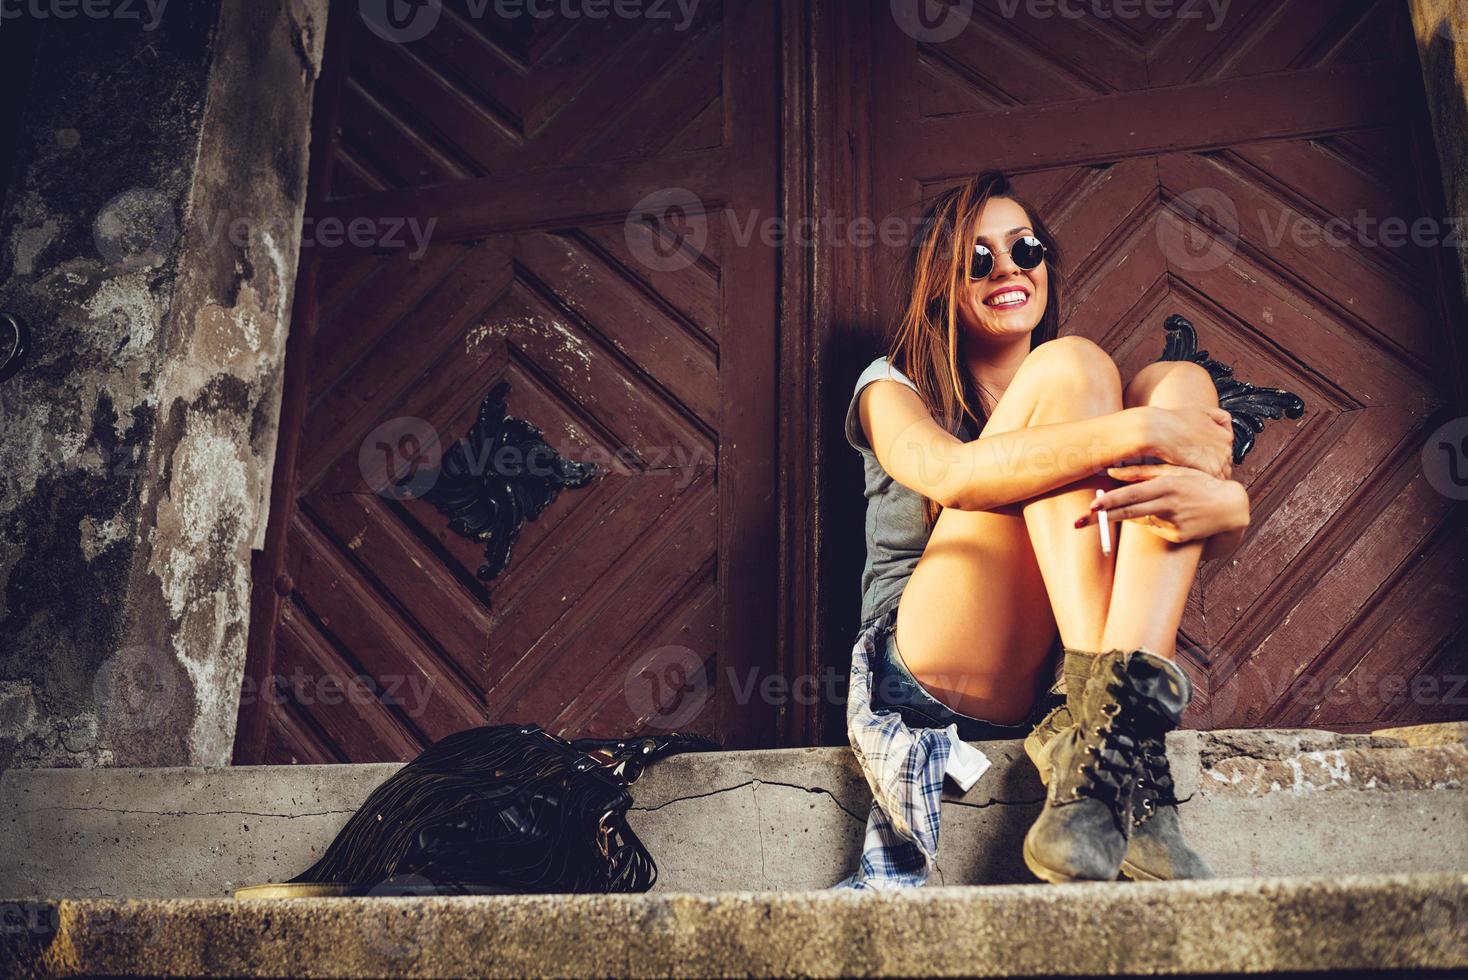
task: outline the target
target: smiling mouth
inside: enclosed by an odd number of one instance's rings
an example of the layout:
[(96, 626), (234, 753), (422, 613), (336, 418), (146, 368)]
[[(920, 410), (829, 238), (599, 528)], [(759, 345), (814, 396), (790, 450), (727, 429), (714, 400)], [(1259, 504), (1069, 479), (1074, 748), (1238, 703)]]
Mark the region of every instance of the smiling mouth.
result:
[(1029, 299), (1029, 294), (1020, 289), (1012, 289), (999, 292), (984, 300), (984, 305), (994, 309), (1005, 310), (1016, 309), (1025, 306)]

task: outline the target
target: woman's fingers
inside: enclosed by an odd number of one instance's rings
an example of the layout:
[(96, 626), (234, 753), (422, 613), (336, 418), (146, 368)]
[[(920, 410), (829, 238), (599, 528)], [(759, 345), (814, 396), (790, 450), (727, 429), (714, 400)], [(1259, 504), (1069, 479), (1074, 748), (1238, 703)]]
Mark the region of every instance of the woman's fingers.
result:
[(1172, 464), (1138, 464), (1125, 466), (1109, 466), (1106, 470), (1107, 474), (1113, 478), (1126, 481), (1148, 479), (1160, 475), (1162, 470)]
[(1107, 510), (1108, 517), (1112, 522), (1153, 516), (1166, 520), (1164, 509), (1158, 507), (1156, 500)]
[(1161, 462), (1160, 464), (1137, 464), (1125, 466), (1107, 466), (1107, 473), (1114, 478), (1127, 481), (1148, 479), (1165, 476), (1206, 476), (1207, 474), (1194, 468)]
[[(1139, 464), (1124, 466), (1111, 466), (1106, 468), (1107, 474), (1115, 479), (1126, 481), (1152, 479), (1162, 477), (1183, 477), (1213, 479), (1220, 479), (1204, 470), (1184, 465), (1163, 463), (1161, 464)], [(1228, 475), (1220, 478), (1226, 480), (1231, 479), (1231, 467), (1225, 464)]]
[(1106, 492), (1092, 501), (1089, 506), (1091, 512), (1101, 509), (1111, 510), (1124, 505), (1154, 499), (1172, 490), (1169, 476), (1159, 476), (1137, 483), (1129, 484)]
[(1093, 501), (1089, 512), (1075, 522), (1075, 527), (1083, 527), (1096, 521), (1096, 511), (1105, 510), (1112, 521), (1151, 515), (1160, 515), (1171, 508), (1160, 503), (1168, 496), (1171, 488), (1166, 483), (1167, 478), (1157, 478), (1136, 484), (1132, 484), (1110, 491)]

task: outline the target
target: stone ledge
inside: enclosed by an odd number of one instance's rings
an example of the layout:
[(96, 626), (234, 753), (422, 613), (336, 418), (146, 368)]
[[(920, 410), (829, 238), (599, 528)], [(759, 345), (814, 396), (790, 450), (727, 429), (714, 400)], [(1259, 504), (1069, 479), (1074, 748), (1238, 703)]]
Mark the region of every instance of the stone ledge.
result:
[(1468, 720), (1455, 722), (1442, 722), (1389, 728), (1378, 730), (1373, 735), (1390, 738), (1412, 746), (1436, 746), (1458, 744), (1468, 744)]
[[(0, 774), (0, 895), (32, 899), (228, 897), (240, 885), (288, 879), (311, 865), (367, 794), (398, 767), (387, 765), (243, 767), (208, 769), (14, 770)], [(1169, 744), (1186, 833), (1220, 874), (1234, 876), (1468, 872), (1468, 746), (1443, 739), (1419, 749), (1390, 734), (1363, 736), (1305, 730), (1174, 732)], [(871, 795), (851, 752), (844, 747), (699, 753), (659, 761), (632, 788), (635, 802), (628, 819), (659, 865), (654, 893), (823, 889), (856, 869)], [(1044, 792), (1018, 741), (977, 743), (994, 765), (966, 794), (949, 785), (944, 792), (941, 841), (933, 886), (1034, 882), (1019, 858), (1020, 841), (1037, 813)]]
[(213, 976), (619, 976), (800, 975), (804, 976), (1178, 974), (1468, 969), (1468, 875), (1395, 875), (1335, 878), (1243, 879), (1203, 882), (927, 888), (898, 893), (808, 892), (265, 900), (68, 900), (12, 907), (0, 936), (5, 949), (0, 974), (19, 977), (149, 973)]

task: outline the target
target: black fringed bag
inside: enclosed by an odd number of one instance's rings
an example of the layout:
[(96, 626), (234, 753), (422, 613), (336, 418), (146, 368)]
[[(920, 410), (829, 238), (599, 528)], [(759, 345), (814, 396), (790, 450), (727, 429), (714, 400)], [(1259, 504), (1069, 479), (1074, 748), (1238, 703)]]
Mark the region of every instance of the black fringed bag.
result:
[(632, 797), (627, 788), (651, 761), (679, 752), (717, 750), (718, 744), (701, 736), (680, 734), (620, 740), (582, 738), (570, 741), (549, 734), (535, 724), (506, 724), (469, 729), (440, 739), (374, 790), (313, 866), (277, 890), (319, 894), (449, 894), (647, 891), (656, 880), (656, 862), (625, 821)]

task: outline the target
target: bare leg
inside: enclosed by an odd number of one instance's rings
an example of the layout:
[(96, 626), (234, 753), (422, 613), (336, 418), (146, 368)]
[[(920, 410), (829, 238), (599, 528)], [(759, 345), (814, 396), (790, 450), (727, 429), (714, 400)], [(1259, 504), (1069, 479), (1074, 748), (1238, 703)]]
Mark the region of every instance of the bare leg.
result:
[[(942, 511), (899, 605), (896, 640), (903, 662), (924, 687), (952, 709), (1000, 724), (1015, 724), (1026, 716), (1045, 679), (1042, 675), (1058, 628), (1065, 643), (1098, 650), (1111, 590), (1111, 560), (1100, 555), (1093, 529), (1076, 529), (1073, 522), (1099, 488), (1110, 489), (1121, 484), (1100, 472), (1031, 500), (988, 511)], [(1121, 382), (1116, 367), (1101, 348), (1085, 338), (1070, 336), (1044, 343), (1032, 351), (992, 411), (982, 435), (1119, 411), (1122, 406)]]
[[(1068, 702), (1041, 722), (1024, 743), (1050, 791), (1043, 810), (1027, 834), (1023, 849), (1024, 862), (1038, 876), (1048, 881), (1113, 880), (1120, 871), (1136, 879), (1212, 878), (1208, 863), (1182, 838), (1164, 738), (1170, 723), (1187, 706), (1192, 687), (1176, 665), (1130, 654), (1139, 649), (1171, 658), (1177, 629), (1204, 543), (1173, 544), (1134, 520), (1118, 526), (1114, 574), (1100, 643), (1074, 647), (1064, 663)], [(1124, 406), (1149, 404), (1173, 407), (1188, 403), (1217, 404), (1208, 372), (1194, 363), (1167, 362), (1142, 369), (1123, 394)], [(1142, 678), (1156, 670), (1166, 681), (1150, 689)], [(1098, 654), (1109, 667), (1103, 676), (1095, 673)], [(1096, 767), (1098, 758), (1111, 758), (1118, 768)], [(1076, 514), (1083, 512), (1086, 501), (1076, 501)], [(1043, 524), (1041, 530), (1052, 530), (1059, 522)]]
[[(1121, 484), (1101, 471), (1023, 503), (1023, 514), (1048, 591), (1062, 642), (1070, 648), (1099, 651), (1105, 627), (1114, 571), (1111, 557), (1101, 553), (1095, 528), (1074, 528), (1075, 517), (1085, 513), (1098, 488), (1108, 490)], [(1089, 342), (1072, 350), (1073, 365), (1045, 389), (1029, 424), (1036, 425), (1078, 420), (1115, 413), (1123, 409), (1121, 378), (1113, 360), (1098, 346)]]
[[(1174, 657), (1177, 632), (1205, 543), (1201, 540), (1179, 544), (1165, 540), (1138, 521), (1123, 521), (1119, 527), (1115, 561), (1115, 579), (1100, 646), (1085, 648), (1098, 650), (1143, 648), (1168, 658)], [(1156, 362), (1141, 370), (1127, 387), (1123, 397), (1127, 406), (1147, 404), (1173, 408), (1191, 404), (1218, 406), (1216, 388), (1205, 368), (1192, 362)], [(1075, 517), (1084, 513), (1085, 503), (1075, 510)]]

